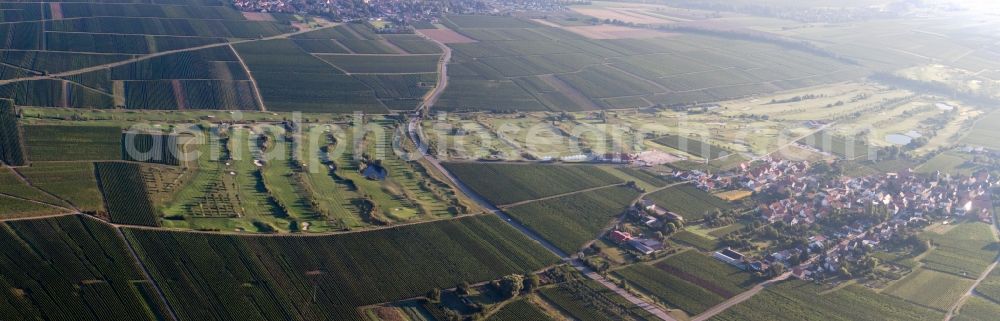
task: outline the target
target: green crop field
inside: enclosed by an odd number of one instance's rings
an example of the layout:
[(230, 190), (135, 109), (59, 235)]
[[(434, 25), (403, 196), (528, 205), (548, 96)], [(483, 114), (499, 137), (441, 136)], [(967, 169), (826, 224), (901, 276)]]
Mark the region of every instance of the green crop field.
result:
[(714, 251), (720, 247), (720, 243), (718, 240), (712, 239), (684, 230), (685, 231), (680, 231), (671, 235), (670, 239), (676, 241), (692, 246), (702, 251)]
[[(449, 110), (580, 110), (580, 103), (567, 103), (565, 98), (571, 96), (600, 108), (634, 106), (641, 101), (641, 106), (649, 106), (647, 100), (659, 105), (680, 106), (745, 97), (758, 94), (844, 81), (863, 76), (863, 72), (856, 66), (803, 51), (791, 50), (772, 44), (695, 34), (665, 34), (647, 39), (607, 39), (600, 36), (592, 39), (580, 34), (582, 29), (575, 32), (511, 17), (488, 17), (448, 16), (441, 24), (479, 42), (447, 44), (455, 51), (449, 71), (455, 87), (447, 89), (438, 107)], [(562, 83), (554, 90), (504, 87), (506, 81), (541, 75), (555, 79), (554, 83)], [(488, 96), (466, 89), (490, 87), (504, 89), (504, 95)], [(631, 100), (630, 104), (621, 104), (625, 100)]]
[(870, 151), (868, 145), (863, 141), (856, 139), (847, 138), (833, 134), (828, 131), (822, 131), (804, 138), (798, 142), (813, 147), (821, 151), (837, 155), (848, 159), (865, 158), (870, 156)]
[(925, 269), (918, 269), (887, 288), (884, 293), (927, 307), (936, 309), (940, 311), (946, 311), (967, 291), (974, 281), (949, 274)]
[(10, 291), (0, 291), (0, 310), (4, 310), (4, 318), (23, 320), (33, 319), (90, 320), (160, 320), (170, 318), (164, 310), (164, 303), (158, 299), (149, 280), (145, 279), (136, 263), (130, 255), (124, 242), (111, 227), (82, 216), (67, 216), (58, 218), (3, 223), (0, 233), (0, 250), (3, 254), (0, 260), (0, 274), (5, 276), (2, 282)]
[(964, 154), (954, 151), (946, 151), (935, 156), (919, 166), (915, 171), (922, 173), (933, 173), (938, 171), (955, 175), (970, 175), (979, 168), (978, 166), (966, 164), (972, 159), (972, 155)]
[(584, 321), (623, 320), (650, 321), (659, 319), (637, 306), (623, 307), (629, 304), (624, 298), (592, 280), (574, 280), (560, 284), (556, 287), (544, 288), (539, 291), (541, 297), (564, 313), (576, 320)]
[(717, 210), (728, 210), (731, 206), (723, 200), (688, 184), (668, 188), (658, 192), (648, 195), (648, 199), (653, 201), (659, 206), (683, 216), (685, 220), (690, 222), (702, 220), (706, 213)]
[(98, 183), (104, 197), (108, 213), (113, 223), (133, 225), (157, 226), (158, 215), (153, 207), (141, 173), (140, 165), (134, 163), (112, 162), (100, 162), (94, 164)]
[(130, 229), (125, 234), (137, 245), (139, 254), (180, 319), (211, 319), (213, 315), (244, 315), (249, 318), (316, 319), (364, 320), (354, 307), (403, 299), (425, 294), (429, 289), (450, 287), (463, 281), (476, 282), (495, 279), (508, 274), (535, 270), (556, 262), (556, 258), (493, 216), (480, 216), (376, 231), (317, 237), (252, 237), (208, 235)]
[(975, 290), (978, 293), (987, 298), (991, 300), (1000, 302), (1000, 269), (994, 269), (989, 276), (980, 283)]
[(687, 251), (668, 258), (655, 264), (656, 267), (717, 294), (727, 298), (750, 289), (759, 281), (753, 274), (739, 269), (696, 251)]
[(260, 88), (260, 93), (268, 109), (281, 111), (326, 112), (340, 112), (347, 113), (355, 111), (376, 112), (384, 112), (385, 108), (375, 98), (374, 93), (364, 84), (323, 61), (307, 53), (290, 40), (284, 39), (245, 43), (234, 46), (247, 65)]
[(507, 212), (515, 219), (542, 236), (566, 253), (576, 253), (583, 244), (596, 238), (601, 230), (608, 226), (614, 218), (621, 215), (639, 194), (635, 189), (622, 186), (616, 186), (576, 194), (529, 203), (510, 208)]
[(59, 200), (39, 190), (28, 185), (17, 177), (15, 172), (12, 169), (4, 168), (0, 170), (0, 194), (52, 204), (62, 204)]
[(169, 165), (180, 165), (178, 139), (177, 135), (154, 134), (127, 132), (122, 134), (122, 150), (121, 154), (124, 160)]
[(666, 185), (670, 183), (666, 178), (654, 174), (640, 169), (629, 167), (616, 168), (616, 169), (634, 178), (638, 181), (640, 181), (655, 187), (661, 187)]
[(17, 198), (11, 197), (4, 195), (0, 195), (0, 218), (8, 219), (15, 218), (26, 218), (36, 216), (48, 215), (61, 213), (66, 211), (51, 206)]
[(507, 204), (577, 191), (585, 189), (622, 183), (624, 181), (610, 174), (590, 166), (576, 165), (567, 166), (555, 165), (532, 165), (510, 164), (476, 163), (447, 163), (443, 165), (460, 180), (486, 199), (497, 205)]
[(720, 147), (703, 141), (698, 138), (690, 137), (686, 137), (675, 135), (665, 135), (652, 141), (656, 143), (665, 146), (699, 157), (707, 159), (716, 159), (727, 155), (731, 153)]
[(1000, 112), (994, 111), (979, 119), (978, 119), (976, 124), (969, 133), (965, 135), (961, 142), (961, 143), (989, 148), (995, 150), (1000, 150), (1000, 129), (997, 129), (994, 124), (1000, 123)]
[(33, 162), (52, 161), (114, 160), (122, 159), (120, 142), (122, 138), (121, 129), (117, 127), (95, 126), (38, 125), (23, 125), (25, 144), (29, 160)]
[[(58, 3), (11, 8), (4, 11), (4, 34), (9, 33), (3, 53), (4, 62), (5, 78), (10, 79), (66, 72), (72, 75), (50, 79), (25, 79), (0, 87), (0, 97), (11, 98), (22, 106), (152, 109), (258, 109), (247, 75), (224, 42), (244, 41), (290, 33), (296, 30), (289, 21), (250, 21), (234, 8), (211, 1), (186, 1), (182, 3)], [(199, 57), (203, 52), (227, 52), (230, 59)], [(181, 50), (161, 56), (138, 56)], [(36, 15), (33, 21), (16, 22)], [(138, 60), (122, 64), (133, 57)]]
[(985, 321), (994, 320), (1000, 313), (1000, 304), (976, 296), (972, 296), (965, 302), (957, 312), (954, 320), (961, 321)]
[(63, 199), (83, 211), (95, 213), (104, 211), (104, 202), (96, 181), (94, 167), (89, 163), (34, 163), (29, 167), (23, 167), (15, 169), (30, 180), (35, 187)]
[(387, 34), (381, 36), (394, 45), (402, 49), (411, 54), (436, 54), (441, 53), (441, 48), (434, 43), (427, 40), (417, 35), (398, 34), (400, 35)]
[(349, 73), (373, 73), (398, 74), (409, 73), (434, 73), (437, 69), (437, 64), (440, 59), (438, 55), (388, 55), (384, 56), (372, 55), (322, 55), (320, 58)]
[(923, 306), (941, 311), (947, 311), (972, 285), (973, 281), (933, 270), (918, 269), (905, 278), (895, 283), (887, 289), (885, 293)]
[(842, 320), (847, 321), (872, 320), (918, 320), (933, 321), (942, 320), (944, 313), (916, 305), (890, 296), (878, 294), (858, 285), (851, 285), (829, 292), (823, 292), (823, 288), (811, 283), (795, 280), (782, 282), (766, 289), (750, 299), (727, 310), (711, 319), (717, 321), (734, 320)]
[(930, 253), (921, 259), (925, 268), (973, 279), (983, 272), (995, 259), (1000, 251), (997, 246), (997, 242), (990, 229), (989, 225), (976, 222), (971, 222), (957, 225), (943, 235), (929, 231), (922, 234), (922, 238), (930, 240), (935, 247)]
[(717, 294), (662, 270), (645, 264), (634, 264), (624, 269), (614, 271), (615, 275), (625, 280), (642, 291), (651, 295), (670, 307), (680, 309), (690, 315), (696, 315), (725, 300), (725, 298)]
[[(690, 320), (731, 299), (741, 299), (706, 320), (942, 320), (951, 311), (957, 320), (997, 320), (1000, 313), (1000, 268), (976, 282), (1000, 256), (1000, 241), (979, 218), (950, 218), (916, 234), (930, 246), (923, 254), (907, 256), (914, 224), (872, 248), (838, 258), (853, 276), (765, 282), (764, 277), (715, 260), (711, 252), (732, 244), (753, 259), (802, 245), (802, 239), (823, 234), (840, 243), (839, 231), (883, 223), (864, 206), (848, 206), (846, 215), (773, 226), (788, 235), (777, 236), (753, 210), (785, 190), (741, 190), (742, 176), (717, 190), (699, 189), (709, 182), (679, 182), (672, 173), (706, 171), (719, 187), (744, 163), (771, 157), (796, 162), (827, 162), (844, 175), (813, 172), (778, 178), (808, 183), (800, 202), (856, 204), (874, 195), (846, 179), (917, 170), (908, 184), (939, 182), (932, 190), (959, 187), (959, 192), (939, 194), (934, 204), (965, 202), (969, 191), (989, 185), (966, 177), (981, 170), (997, 175), (993, 151), (1000, 152), (1000, 112), (991, 109), (1000, 97), (1000, 23), (975, 4), (951, 7), (906, 1), (820, 0), (503, 1), (312, 1), (300, 2), (197, 0), (0, 0), (0, 320), (298, 320), (377, 321), (512, 320), (659, 321), (647, 308), (664, 309), (677, 320)], [(652, 239), (663, 226), (634, 217), (634, 202), (644, 199), (683, 217), (685, 228), (663, 237), (663, 253), (642, 256), (602, 238), (610, 228)], [(505, 298), (512, 274), (540, 277), (540, 285)], [(863, 253), (883, 262), (868, 274), (868, 264), (847, 263)], [(618, 287), (576, 270), (578, 258)], [(888, 134), (916, 137), (913, 144), (894, 146)], [(909, 198), (901, 217), (927, 208)], [(861, 185), (894, 193), (898, 184), (866, 184)], [(953, 175), (950, 182), (924, 177), (940, 171)], [(637, 160), (627, 163), (601, 160), (608, 155)], [(734, 217), (708, 223), (715, 212)], [(620, 296), (621, 290), (633, 292), (640, 302)], [(891, 155), (892, 160), (861, 160)]]
[(24, 153), (20, 129), (12, 100), (4, 99), (0, 101), (0, 162), (11, 165), (17, 166), (24, 165), (27, 161)]
[(511, 321), (534, 320), (542, 321), (554, 319), (532, 303), (527, 299), (521, 299), (510, 303), (502, 307), (501, 310), (492, 315), (485, 320), (492, 321)]

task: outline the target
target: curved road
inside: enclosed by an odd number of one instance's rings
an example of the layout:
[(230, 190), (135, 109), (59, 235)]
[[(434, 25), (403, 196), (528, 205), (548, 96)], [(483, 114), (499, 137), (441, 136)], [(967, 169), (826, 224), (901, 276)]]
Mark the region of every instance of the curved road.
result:
[(582, 261), (566, 253), (549, 242), (532, 230), (512, 218), (469, 188), (443, 166), (437, 158), (427, 152), (428, 148), (425, 142), (421, 124), (422, 118), (437, 101), (440, 96), (448, 85), (447, 66), (451, 58), (451, 50), (448, 46), (425, 35), (419, 34), (442, 47), (443, 55), (439, 62), (438, 73), (438, 82), (433, 90), (425, 96), (423, 102), (415, 111), (414, 116), (409, 120), (407, 130), (409, 137), (420, 152), (423, 159), (433, 166), (449, 180), (458, 190), (487, 211), (499, 217), (513, 227), (571, 265), (586, 276), (620, 295), (630, 302), (665, 321), (677, 321), (665, 311), (635, 296), (585, 266)]

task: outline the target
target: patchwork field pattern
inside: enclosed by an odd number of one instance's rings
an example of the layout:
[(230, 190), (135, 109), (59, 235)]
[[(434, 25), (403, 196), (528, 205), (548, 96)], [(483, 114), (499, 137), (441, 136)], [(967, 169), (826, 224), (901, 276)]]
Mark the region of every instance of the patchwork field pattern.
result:
[(820, 286), (802, 281), (795, 280), (782, 282), (765, 290), (746, 301), (727, 310), (711, 319), (716, 321), (735, 320), (884, 320), (940, 320), (945, 315), (938, 311), (916, 305), (890, 296), (880, 295), (861, 286), (851, 285), (829, 292), (823, 292)]
[(974, 281), (956, 276), (932, 270), (918, 269), (905, 278), (895, 283), (886, 289), (888, 294), (920, 305), (942, 311), (946, 311), (967, 291)]
[[(683, 106), (742, 97), (757, 94), (849, 80), (863, 75), (857, 67), (832, 59), (762, 43), (688, 34), (649, 33), (643, 37), (624, 39), (609, 36), (587, 37), (561, 27), (508, 17), (489, 17), (488, 21), (481, 21), (483, 17), (452, 15), (442, 21), (448, 32), (458, 32), (465, 41), (445, 41), (454, 53), (448, 70), (451, 83), (436, 106), (446, 110), (483, 110), (524, 111), (539, 110), (568, 111), (599, 108), (619, 108), (625, 99), (642, 99), (651, 103), (645, 105)], [(540, 80), (545, 77), (557, 79), (566, 86), (546, 86)], [(586, 105), (570, 98), (578, 95), (589, 101)], [(443, 33), (442, 28), (432, 32)]]
[[(140, 247), (139, 255), (151, 270), (152, 278), (162, 285), (166, 297), (181, 319), (206, 319), (218, 313), (229, 315), (245, 312), (255, 319), (279, 315), (295, 320), (334, 319), (341, 320), (365, 320), (354, 307), (411, 298), (426, 293), (427, 289), (449, 287), (464, 281), (475, 282), (495, 279), (508, 274), (535, 270), (555, 262), (556, 258), (512, 228), (492, 216), (480, 216), (369, 232), (319, 237), (244, 237), (138, 230), (127, 230), (126, 235)], [(386, 259), (409, 263), (402, 265), (385, 264)], [(252, 291), (245, 292), (248, 280), (252, 280)], [(341, 264), (346, 260), (354, 263), (348, 265)], [(370, 253), (381, 253), (377, 258)]]
[(728, 210), (731, 206), (723, 200), (688, 184), (671, 187), (649, 195), (648, 199), (652, 200), (659, 206), (683, 216), (686, 221), (698, 221), (705, 217), (706, 213), (716, 210)]
[(601, 170), (585, 165), (575, 166), (533, 165), (490, 163), (447, 163), (443, 165), (477, 193), (497, 205), (501, 205), (573, 192), (586, 189), (623, 183), (623, 180)]
[[(282, 15), (245, 15), (222, 2), (197, 0), (180, 3), (146, 4), (118, 3), (56, 3), (34, 7), (4, 2), (11, 9), (1, 18), (5, 23), (0, 31), (7, 36), (0, 49), (4, 64), (0, 68), (0, 97), (13, 99), (18, 106), (51, 107), (115, 108), (153, 110), (262, 110), (318, 112), (352, 112), (383, 113), (390, 109), (403, 110), (415, 108), (424, 92), (435, 84), (422, 78), (374, 79), (374, 85), (345, 74), (341, 68), (347, 66), (352, 72), (376, 74), (436, 74), (441, 50), (436, 44), (414, 34), (380, 35), (364, 24), (310, 26), (317, 31), (296, 29), (310, 24), (292, 24), (298, 18)], [(395, 87), (421, 88), (423, 92), (408, 96), (380, 89)], [(315, 55), (344, 55), (328, 58), (331, 64)]]
[[(215, 1), (185, 1), (180, 3), (144, 4), (101, 2), (75, 3), (54, 3), (36, 6), (8, 3), (2, 4), (8, 9), (2, 17), (7, 39), (0, 48), (4, 63), (3, 78), (11, 81), (0, 86), (0, 97), (11, 98), (23, 106), (152, 109), (259, 109), (254, 97), (254, 89), (226, 43), (276, 36), (296, 31), (288, 21), (262, 20), (250, 21), (234, 8)], [(155, 73), (164, 70), (184, 72), (184, 76)], [(204, 56), (205, 51), (229, 53), (228, 58), (215, 54)], [(199, 72), (205, 73), (197, 77), (185, 77)]]
[(543, 200), (513, 207), (506, 211), (515, 219), (536, 232), (566, 253), (575, 253), (587, 242), (596, 238), (602, 229), (607, 228), (613, 219), (623, 214), (626, 209), (639, 194), (634, 188), (621, 186), (615, 186), (561, 197)]
[(972, 279), (981, 274), (996, 258), (1000, 249), (988, 225), (976, 222), (959, 224), (944, 234), (940, 234), (930, 231), (924, 233), (922, 237), (931, 241), (936, 247), (927, 255), (921, 259), (925, 268)]
[(37, 188), (54, 195), (86, 213), (105, 213), (104, 201), (96, 180), (94, 167), (91, 163), (61, 162), (35, 162), (29, 167), (16, 168), (16, 171), (23, 175)]
[(25, 136), (26, 149), (29, 159), (34, 162), (45, 161), (116, 160), (122, 159), (121, 148), (122, 133), (120, 127), (102, 126), (75, 126), (53, 125), (24, 125), (23, 128)]
[(24, 165), (27, 161), (23, 148), (21, 132), (12, 100), (5, 99), (0, 101), (0, 161), (6, 164), (17, 166)]
[(99, 186), (103, 194), (110, 219), (114, 223), (132, 225), (157, 226), (158, 216), (149, 198), (148, 192), (142, 176), (140, 165), (135, 163), (113, 162), (100, 162), (94, 164)]
[[(0, 272), (6, 276), (2, 284), (16, 290), (0, 292), (0, 307), (4, 312), (5, 318), (25, 319), (128, 320), (153, 320), (169, 318), (165, 310), (165, 303), (159, 300), (151, 283), (143, 277), (141, 270), (129, 254), (123, 239), (117, 236), (113, 228), (81, 216), (67, 216), (53, 219), (12, 222), (4, 222), (0, 230), (1, 253)], [(35, 252), (44, 248), (44, 253)]]

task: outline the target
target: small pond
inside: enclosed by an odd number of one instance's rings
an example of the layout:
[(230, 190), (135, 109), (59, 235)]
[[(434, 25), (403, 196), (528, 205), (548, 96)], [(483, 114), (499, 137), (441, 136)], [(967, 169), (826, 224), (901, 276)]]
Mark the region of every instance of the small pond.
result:
[(885, 137), (885, 140), (889, 142), (890, 143), (897, 145), (907, 145), (911, 143), (913, 139), (912, 137), (906, 135), (900, 134), (890, 134)]
[(372, 180), (384, 180), (387, 175), (387, 170), (383, 167), (379, 165), (375, 164), (370, 164), (362, 171), (362, 175), (367, 179)]

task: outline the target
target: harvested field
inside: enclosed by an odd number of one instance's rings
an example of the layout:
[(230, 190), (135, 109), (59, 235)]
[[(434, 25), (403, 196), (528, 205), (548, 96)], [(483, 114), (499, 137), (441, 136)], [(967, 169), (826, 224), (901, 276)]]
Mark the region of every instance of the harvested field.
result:
[(544, 82), (564, 95), (581, 110), (597, 110), (602, 109), (596, 105), (593, 101), (589, 99), (581, 92), (560, 79), (552, 75), (544, 75), (539, 77)]
[(274, 17), (270, 13), (258, 12), (242, 12), (243, 17), (250, 21), (275, 21)]
[(620, 9), (612, 8), (588, 7), (572, 7), (571, 10), (581, 14), (591, 16), (602, 20), (607, 19), (643, 24), (658, 24), (671, 23), (672, 21), (639, 14)]
[(458, 43), (474, 43), (478, 41), (472, 39), (452, 30), (448, 29), (419, 29), (417, 32), (435, 41), (447, 44)]
[(611, 25), (597, 25), (593, 26), (581, 26), (561, 27), (561, 28), (572, 32), (590, 39), (638, 39), (659, 38), (676, 36), (677, 34), (648, 29), (642, 29), (623, 26)]
[(63, 19), (63, 14), (62, 10), (61, 3), (57, 3), (53, 2), (54, 3), (49, 3), (51, 15), (51, 19), (54, 20), (59, 20)]

